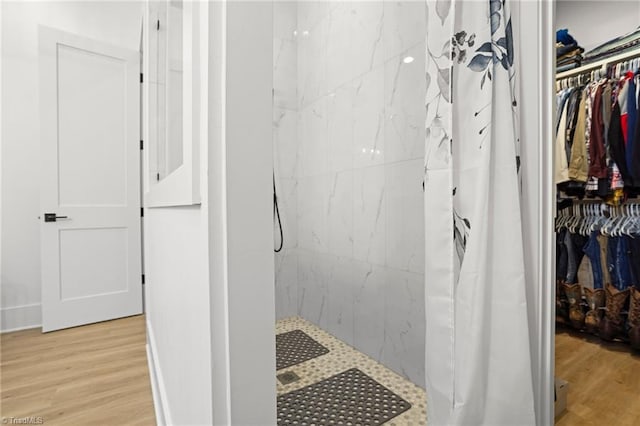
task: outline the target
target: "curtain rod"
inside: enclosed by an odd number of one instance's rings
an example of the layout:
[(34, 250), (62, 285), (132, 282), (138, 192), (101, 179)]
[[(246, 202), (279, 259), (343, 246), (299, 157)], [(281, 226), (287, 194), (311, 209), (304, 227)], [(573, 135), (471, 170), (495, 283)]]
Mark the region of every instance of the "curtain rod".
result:
[(622, 62), (626, 60), (635, 58), (640, 56), (640, 48), (636, 48), (627, 52), (617, 55), (600, 60), (580, 67), (569, 70), (556, 74), (556, 80), (565, 78), (591, 71), (598, 68), (605, 67), (610, 64)]

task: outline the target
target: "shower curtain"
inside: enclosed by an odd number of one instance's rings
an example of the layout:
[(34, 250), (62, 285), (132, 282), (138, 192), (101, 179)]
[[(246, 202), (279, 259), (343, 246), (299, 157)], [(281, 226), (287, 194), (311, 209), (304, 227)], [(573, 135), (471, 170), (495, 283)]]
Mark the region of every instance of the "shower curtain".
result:
[(426, 247), (426, 370), (429, 425), (534, 425), (535, 421), (528, 329), (520, 206), (516, 84), (517, 72), (514, 66), (514, 50), (508, 0), (427, 0), (428, 20), (427, 46), (426, 145), (424, 178)]

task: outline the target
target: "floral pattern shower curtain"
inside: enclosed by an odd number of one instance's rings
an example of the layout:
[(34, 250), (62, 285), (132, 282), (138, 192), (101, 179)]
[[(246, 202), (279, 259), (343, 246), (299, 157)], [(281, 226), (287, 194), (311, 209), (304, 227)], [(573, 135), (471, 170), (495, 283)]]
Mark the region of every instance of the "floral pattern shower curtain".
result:
[(426, 147), (424, 176), (426, 248), (426, 360), (428, 419), (429, 425), (531, 425), (535, 422), (526, 299), (519, 187), (519, 143), (517, 135), (516, 90), (517, 71), (514, 66), (514, 49), (508, 0), (427, 0), (428, 16), (427, 50)]

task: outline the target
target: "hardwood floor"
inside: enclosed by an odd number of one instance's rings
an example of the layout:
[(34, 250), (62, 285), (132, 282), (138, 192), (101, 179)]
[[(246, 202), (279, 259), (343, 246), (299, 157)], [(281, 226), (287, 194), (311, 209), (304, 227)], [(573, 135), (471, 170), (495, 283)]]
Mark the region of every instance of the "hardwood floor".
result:
[(11, 417), (20, 418), (33, 416), (42, 417), (43, 424), (66, 425), (155, 425), (155, 417), (145, 347), (145, 316), (137, 316), (43, 334), (37, 329), (14, 332), (1, 335), (0, 386), (0, 417)]
[(567, 412), (556, 419), (556, 425), (563, 426), (596, 426), (640, 426), (640, 356), (632, 354), (628, 345), (621, 343), (606, 343), (595, 337), (559, 328), (556, 337), (556, 376), (569, 382), (569, 389), (567, 401)]

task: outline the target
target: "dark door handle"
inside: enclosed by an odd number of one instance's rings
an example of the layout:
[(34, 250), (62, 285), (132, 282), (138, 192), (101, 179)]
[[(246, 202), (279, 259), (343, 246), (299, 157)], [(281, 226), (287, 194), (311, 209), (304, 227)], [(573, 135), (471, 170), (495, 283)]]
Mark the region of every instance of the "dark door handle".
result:
[(69, 217), (65, 216), (57, 216), (56, 213), (45, 213), (44, 216), (44, 221), (47, 222), (56, 222), (58, 218), (59, 219), (66, 219)]

